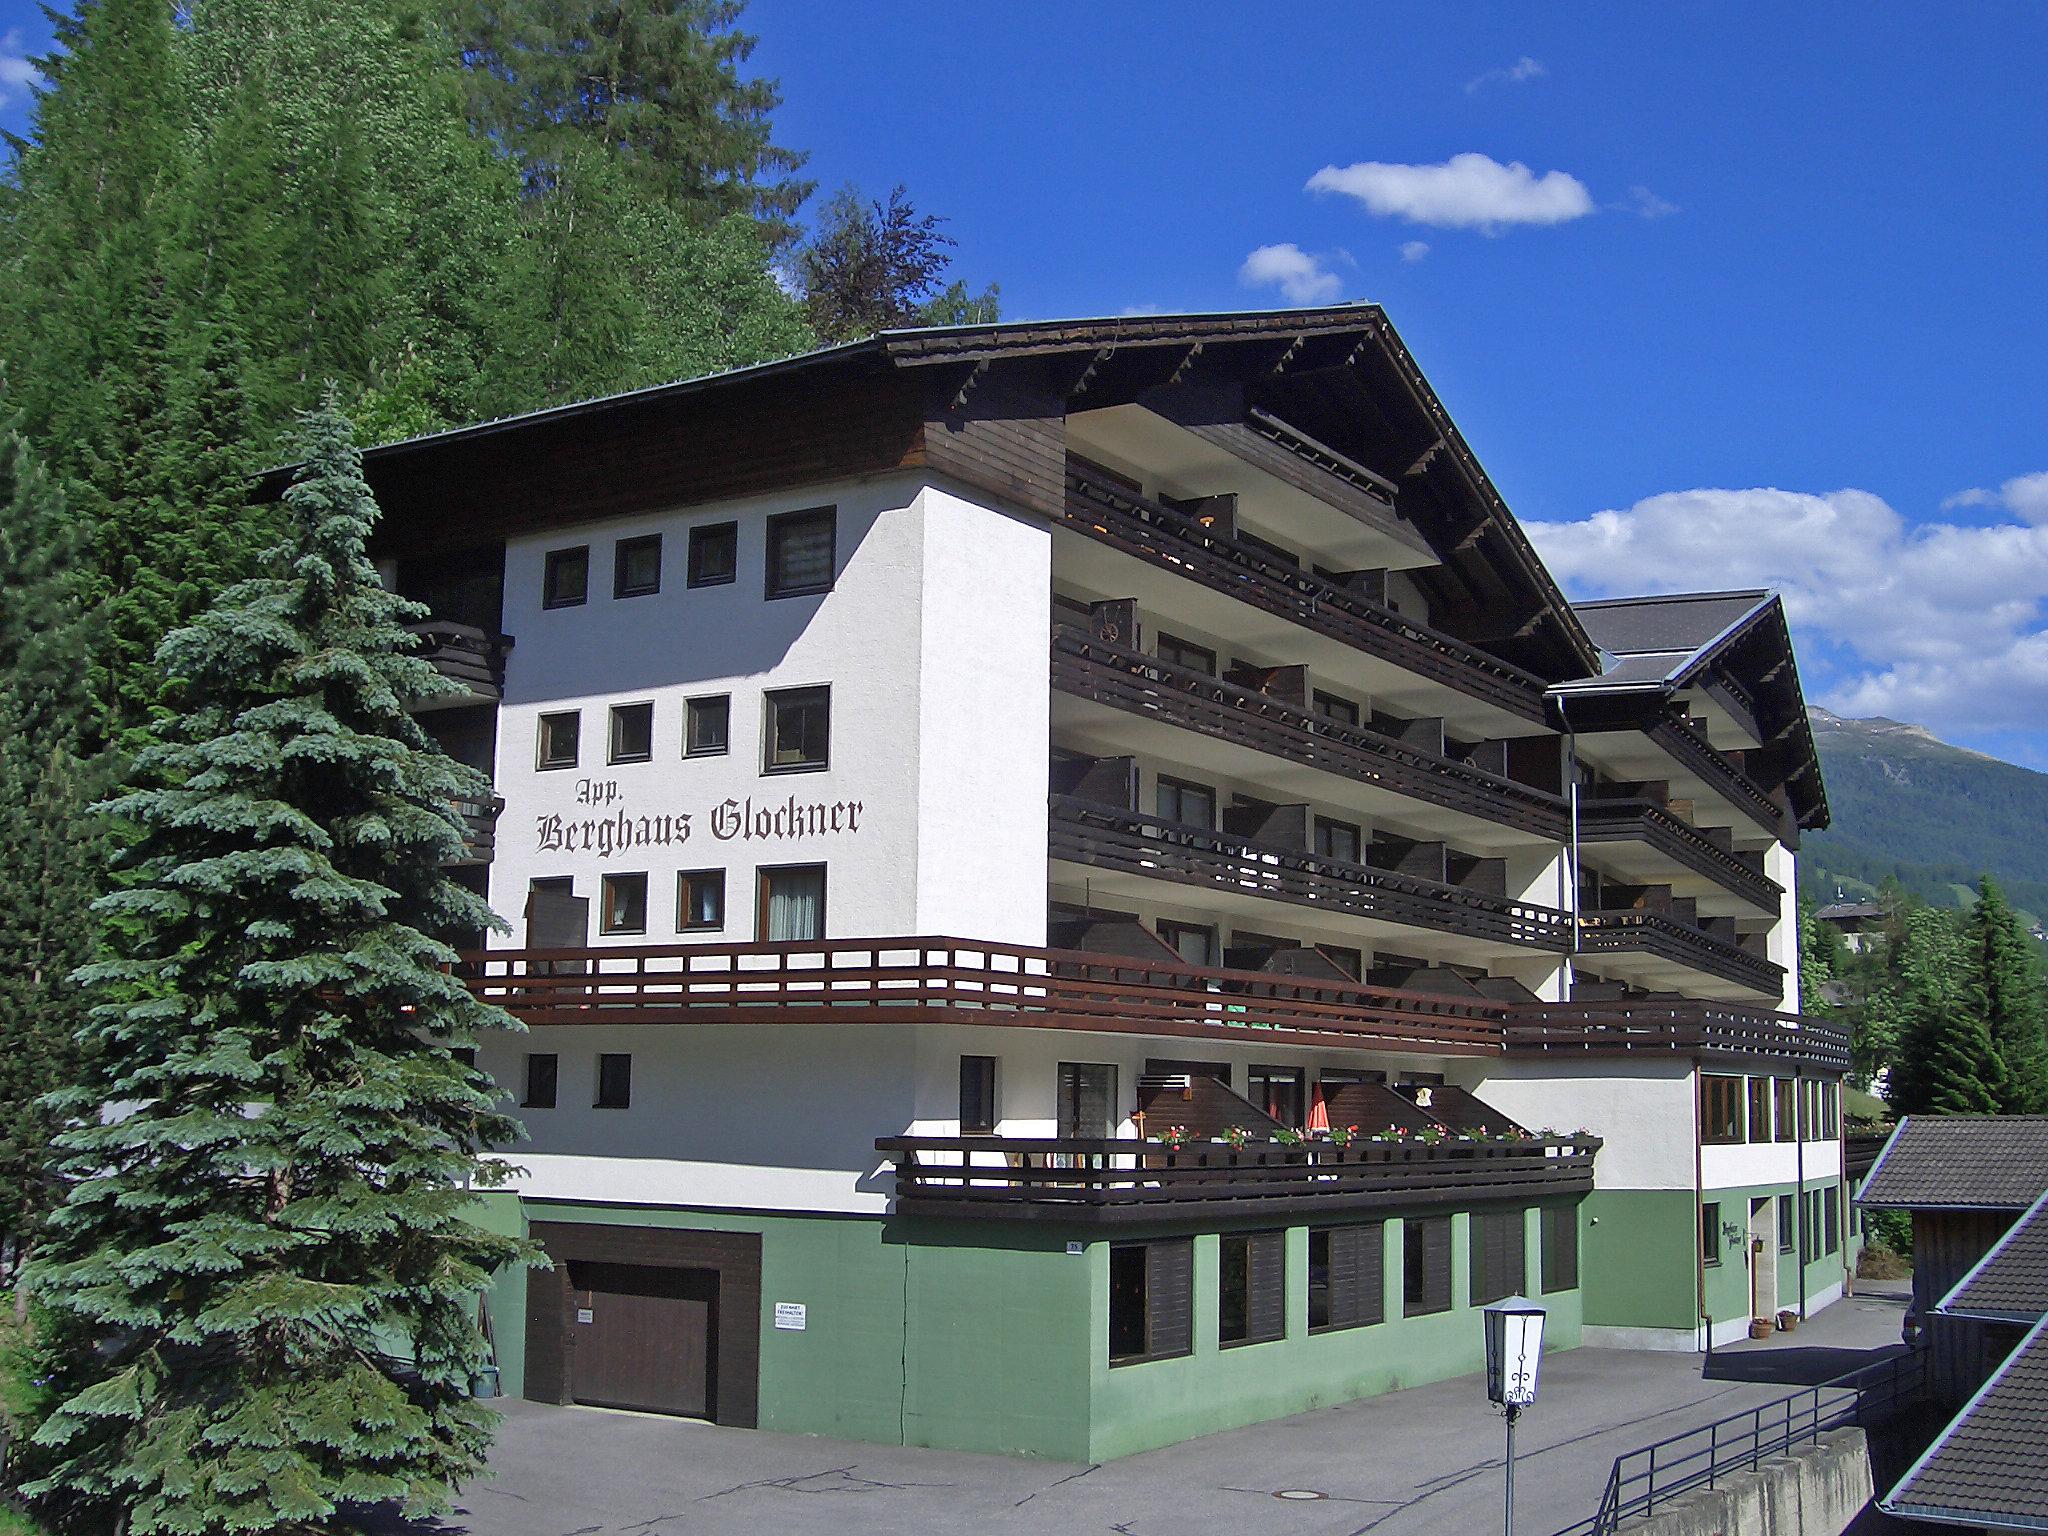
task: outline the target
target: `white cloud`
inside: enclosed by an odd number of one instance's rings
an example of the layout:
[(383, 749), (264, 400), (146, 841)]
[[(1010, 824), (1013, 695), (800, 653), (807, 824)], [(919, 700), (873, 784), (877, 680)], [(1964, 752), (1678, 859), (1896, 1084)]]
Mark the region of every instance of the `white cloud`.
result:
[(1810, 697), (1848, 715), (1884, 714), (1946, 731), (2038, 731), (2048, 716), (2048, 526), (2009, 521), (1982, 527), (1935, 521), (1913, 524), (1880, 498), (1855, 488), (1821, 494), (1760, 488), (1669, 492), (1577, 521), (1528, 524), (1528, 531), (1554, 574), (1578, 596), (1616, 595), (1696, 589), (1705, 581), (1725, 587), (1766, 586), (1779, 588), (1801, 644), (1801, 664)]
[(1298, 304), (1324, 303), (1336, 299), (1342, 291), (1342, 279), (1330, 270), (1322, 257), (1303, 251), (1292, 242), (1262, 246), (1252, 251), (1245, 259), (1239, 271), (1239, 282), (1252, 287), (1278, 286), (1289, 301)]
[(1465, 90), (1467, 94), (1475, 94), (1487, 85), (1494, 83), (1520, 83), (1547, 75), (1547, 69), (1541, 62), (1525, 55), (1520, 57), (1510, 66), (1489, 70), (1466, 83)]
[(1412, 264), (1420, 261), (1427, 256), (1431, 248), (1427, 241), (1411, 240), (1400, 244), (1399, 253), (1403, 262)]
[(1940, 505), (1944, 511), (1965, 507), (1982, 507), (2010, 511), (2032, 524), (2048, 523), (2048, 470), (2008, 479), (1996, 489), (1970, 488), (1945, 498)]
[(21, 95), (25, 95), (42, 77), (32, 61), (26, 56), (21, 34), (18, 29), (10, 29), (0, 37), (0, 105), (4, 105)]
[(1627, 200), (1620, 206), (1626, 211), (1633, 212), (1645, 219), (1658, 219), (1681, 211), (1679, 206), (1659, 196), (1646, 186), (1636, 185), (1629, 188)]
[(1504, 165), (1483, 154), (1466, 151), (1440, 164), (1357, 163), (1347, 166), (1326, 166), (1309, 179), (1306, 189), (1320, 193), (1336, 193), (1356, 199), (1375, 215), (1399, 217), (1412, 223), (1436, 227), (1477, 229), (1490, 234), (1514, 224), (1553, 225), (1582, 217), (1595, 211), (1587, 186), (1566, 172), (1554, 169), (1539, 177), (1519, 161)]

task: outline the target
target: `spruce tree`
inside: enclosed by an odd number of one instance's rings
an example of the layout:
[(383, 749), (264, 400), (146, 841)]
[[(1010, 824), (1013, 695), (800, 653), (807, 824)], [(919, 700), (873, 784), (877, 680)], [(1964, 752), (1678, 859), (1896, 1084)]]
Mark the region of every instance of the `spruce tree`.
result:
[(2048, 1113), (2048, 1039), (2044, 1039), (2043, 985), (2030, 938), (1992, 875), (1981, 876), (1977, 900), (1965, 920), (1971, 971), (1968, 995), (1969, 1007), (1984, 1021), (1992, 1048), (1999, 1058), (2004, 1080), (1998, 1106), (2002, 1112), (2016, 1114)]
[(1982, 1013), (1970, 1004), (1970, 955), (1965, 937), (1953, 914), (1922, 907), (1908, 913), (1895, 951), (1891, 1011), (1897, 1020), (1899, 1049), (1885, 1095), (1895, 1113), (1939, 1114), (1996, 1112), (2004, 1090), (2004, 1073)]
[(381, 588), (364, 548), (377, 512), (346, 419), (326, 406), (304, 422), (304, 464), (285, 500), (286, 537), (258, 577), (232, 588), (158, 652), (175, 706), (106, 813), (137, 828), (123, 886), (97, 904), (116, 935), (110, 956), (80, 972), (93, 997), (86, 1071), (57, 1101), (71, 1122), (56, 1144), (68, 1198), (51, 1216), (28, 1283), (62, 1321), (98, 1336), (100, 1349), (72, 1354), (61, 1402), (36, 1432), (41, 1475), (26, 1490), (133, 1536), (324, 1529), (347, 1506), (395, 1503), (414, 1516), (447, 1509), (450, 1485), (479, 1470), (492, 1416), (467, 1395), (482, 1354), (475, 1299), (491, 1271), (527, 1251), (464, 1220), (473, 1186), (502, 1169), (483, 1153), (516, 1134), (487, 1079), (452, 1053), (509, 1018), (475, 1000), (452, 974), (446, 936), (497, 921), (444, 870), (463, 838), (450, 802), (488, 792), (479, 775), (448, 760), (407, 711), (407, 701), (448, 691), (402, 626), (421, 610)]

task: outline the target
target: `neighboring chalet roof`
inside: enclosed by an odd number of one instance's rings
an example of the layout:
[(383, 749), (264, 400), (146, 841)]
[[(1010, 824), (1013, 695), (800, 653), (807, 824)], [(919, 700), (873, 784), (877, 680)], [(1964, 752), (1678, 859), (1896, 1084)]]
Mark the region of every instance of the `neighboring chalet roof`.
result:
[(1995, 1321), (2033, 1323), (2048, 1315), (2048, 1189), (2027, 1212), (1951, 1289), (1935, 1308), (1940, 1313)]
[[(1138, 403), (1298, 485), (1338, 494), (1356, 515), (1428, 545), (1441, 563), (1417, 571), (1436, 627), (1550, 681), (1585, 675), (1599, 664), (1595, 647), (1381, 308), (1359, 304), (1292, 310), (1089, 319), (901, 330), (771, 363), (431, 434), (367, 451), (365, 470), (385, 512), (379, 553), (436, 559), (524, 532), (909, 468), (945, 475), (1029, 511), (1057, 514), (1065, 505), (1065, 417), (1084, 410)], [(290, 470), (267, 474), (258, 494), (280, 495)]]
[(1875, 901), (1842, 901), (1824, 905), (1816, 909), (1814, 915), (1816, 920), (1829, 922), (1876, 919), (1882, 919), (1888, 916), (1888, 910), (1882, 903)]
[(1878, 1505), (1891, 1515), (2002, 1531), (2048, 1531), (2048, 1381), (2048, 1320), (2038, 1324)]
[(1647, 720), (1669, 710), (1671, 699), (1683, 689), (1699, 687), (1748, 728), (1761, 744), (1750, 776), (1764, 783), (1785, 782), (1798, 826), (1814, 831), (1828, 825), (1829, 810), (1781, 600), (1775, 592), (1760, 589), (1605, 599), (1574, 604), (1575, 613), (1603, 654), (1599, 673), (1552, 684), (1548, 693), (1567, 703), (1571, 720)]
[(1857, 1202), (1868, 1208), (2022, 1211), (2033, 1205), (2048, 1187), (2048, 1115), (2004, 1116), (1913, 1116), (1902, 1119), (1867, 1176)]

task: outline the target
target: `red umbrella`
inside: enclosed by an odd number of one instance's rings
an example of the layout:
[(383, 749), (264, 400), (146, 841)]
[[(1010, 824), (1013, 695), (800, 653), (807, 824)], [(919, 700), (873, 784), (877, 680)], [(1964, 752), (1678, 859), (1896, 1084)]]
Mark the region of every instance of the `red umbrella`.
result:
[(1329, 1116), (1321, 1084), (1319, 1079), (1312, 1087), (1310, 1107), (1305, 1130), (1311, 1133), (1320, 1132), (1328, 1133), (1330, 1126)]

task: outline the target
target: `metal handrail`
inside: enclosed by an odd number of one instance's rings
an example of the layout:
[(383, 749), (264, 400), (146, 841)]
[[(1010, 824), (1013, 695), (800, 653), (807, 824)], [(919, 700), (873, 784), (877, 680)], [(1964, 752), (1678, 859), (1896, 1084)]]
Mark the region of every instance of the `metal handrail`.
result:
[(1757, 1469), (1765, 1459), (1817, 1441), (1821, 1434), (1844, 1425), (1875, 1423), (1920, 1396), (1926, 1386), (1925, 1353), (1910, 1349), (1875, 1364), (1633, 1450), (1615, 1458), (1599, 1507), (1591, 1517), (1558, 1531), (1555, 1536), (1612, 1536), (1624, 1518), (1652, 1513), (1656, 1507), (1699, 1487), (1714, 1488), (1718, 1480), (1738, 1471)]

